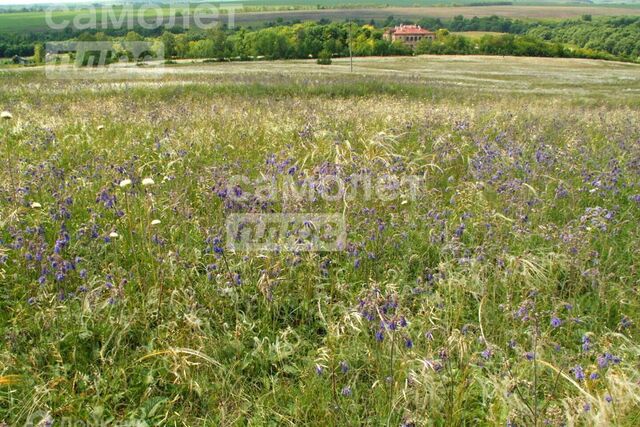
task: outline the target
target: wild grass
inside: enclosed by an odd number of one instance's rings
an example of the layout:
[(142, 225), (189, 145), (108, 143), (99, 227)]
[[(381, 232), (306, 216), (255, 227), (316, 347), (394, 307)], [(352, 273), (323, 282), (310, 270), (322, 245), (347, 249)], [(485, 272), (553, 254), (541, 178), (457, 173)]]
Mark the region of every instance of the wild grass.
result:
[[(0, 74), (0, 109), (12, 111), (13, 119), (1, 121), (1, 171), (0, 298), (0, 419), (14, 426), (36, 419), (114, 423), (133, 421), (156, 425), (497, 425), (637, 425), (640, 408), (638, 361), (638, 273), (640, 194), (640, 119), (634, 94), (582, 99), (583, 91), (535, 95), (514, 91), (509, 96), (442, 84), (428, 89), (419, 77), (314, 75), (305, 70), (283, 74), (279, 71), (212, 76), (196, 66), (197, 73), (169, 74), (155, 86), (129, 82), (49, 81), (39, 71)], [(232, 213), (275, 213), (343, 213), (348, 229), (348, 245), (339, 252), (236, 252), (225, 249), (225, 219)], [(356, 173), (424, 177), (415, 198), (400, 188), (389, 198), (318, 200), (233, 201), (225, 191), (233, 174), (277, 179), (333, 176), (346, 177)], [(596, 82), (593, 91), (607, 91)]]

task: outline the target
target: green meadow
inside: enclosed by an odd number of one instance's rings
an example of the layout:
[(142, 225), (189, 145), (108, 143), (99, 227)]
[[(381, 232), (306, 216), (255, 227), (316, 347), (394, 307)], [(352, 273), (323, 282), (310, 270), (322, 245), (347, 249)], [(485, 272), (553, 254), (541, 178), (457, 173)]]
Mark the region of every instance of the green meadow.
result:
[[(209, 64), (184, 60), (169, 66), (118, 66), (104, 79), (93, 79), (86, 68), (55, 75), (41, 68), (0, 68), (0, 286), (0, 423), (19, 425), (360, 425), (638, 425), (640, 411), (639, 332), (640, 236), (640, 65), (584, 60), (498, 57), (444, 57), (358, 58), (351, 73), (348, 58), (323, 67), (310, 60)], [(284, 219), (282, 233), (252, 234), (251, 218)], [(314, 241), (334, 242), (335, 230), (317, 217), (329, 214), (344, 226), (344, 237), (329, 251)], [(240, 246), (237, 231), (248, 230), (258, 246)]]

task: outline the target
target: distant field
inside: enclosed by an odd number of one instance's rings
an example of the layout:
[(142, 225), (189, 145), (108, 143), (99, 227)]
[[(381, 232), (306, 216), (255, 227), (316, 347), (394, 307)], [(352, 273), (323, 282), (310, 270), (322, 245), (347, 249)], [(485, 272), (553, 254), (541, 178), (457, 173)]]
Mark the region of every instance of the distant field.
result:
[[(235, 24), (243, 26), (258, 25), (263, 23), (280, 19), (287, 21), (300, 20), (304, 21), (326, 19), (338, 21), (347, 19), (378, 20), (383, 20), (390, 16), (403, 19), (417, 19), (425, 17), (450, 18), (457, 15), (468, 17), (476, 16), (481, 17), (494, 15), (522, 19), (564, 19), (578, 17), (585, 14), (590, 14), (594, 16), (619, 16), (640, 15), (640, 8), (631, 5), (627, 7), (587, 6), (553, 6), (496, 6), (476, 7), (472, 6), (450, 7), (431, 6), (427, 7), (375, 7), (340, 9), (310, 9), (258, 11), (235, 13)], [(48, 28), (44, 12), (0, 13), (0, 32), (43, 31)], [(52, 17), (55, 23), (71, 20), (78, 14), (86, 15), (87, 11), (77, 11), (55, 12)]]
[[(477, 56), (421, 56), (413, 57), (354, 58), (354, 71), (356, 75), (394, 79), (400, 82), (408, 80), (413, 83), (420, 81), (433, 88), (458, 88), (473, 91), (514, 93), (537, 95), (547, 94), (593, 98), (601, 95), (620, 98), (640, 96), (640, 65), (604, 61), (546, 58), (498, 57)], [(192, 64), (184, 63), (166, 70), (169, 77), (182, 79), (185, 75), (198, 76), (208, 80), (207, 75), (215, 74), (221, 77), (230, 77), (256, 74), (263, 75), (287, 75), (296, 76), (302, 73), (322, 77), (338, 74), (349, 74), (349, 59), (334, 60), (333, 66), (320, 67), (313, 61), (274, 61), (216, 64)]]
[(458, 15), (469, 17), (499, 16), (524, 19), (564, 19), (578, 17), (588, 13), (594, 16), (609, 16), (640, 15), (640, 9), (631, 7), (567, 6), (495, 6), (479, 7), (466, 6), (462, 7), (395, 7), (340, 10), (308, 10), (294, 11), (260, 12), (240, 14), (235, 18), (238, 23), (247, 24), (257, 21), (272, 21), (280, 17), (286, 20), (318, 20), (324, 18), (335, 20), (342, 20), (351, 18), (383, 20), (390, 16), (403, 19), (416, 19), (424, 17), (451, 18)]
[[(242, 2), (243, 5), (268, 6), (288, 6), (325, 7), (374, 6), (380, 6), (385, 7), (391, 4), (395, 6), (405, 6), (409, 7), (424, 6), (458, 5), (488, 3), (492, 0), (395, 0), (391, 1), (387, 0), (252, 0)], [(510, 0), (515, 4), (561, 4), (563, 1), (553, 0), (546, 0), (533, 1), (521, 0)], [(607, 3), (600, 1), (596, 1), (593, 3)]]
[[(181, 60), (178, 64), (161, 68), (163, 84), (190, 84), (209, 83), (214, 75), (217, 83), (224, 84), (242, 83), (246, 78), (253, 81), (260, 76), (267, 81), (303, 81), (307, 84), (319, 85), (335, 76), (378, 79), (399, 84), (421, 85), (426, 88), (438, 90), (460, 90), (463, 96), (478, 92), (486, 94), (505, 93), (532, 96), (558, 96), (567, 98), (586, 99), (606, 98), (620, 100), (637, 100), (640, 95), (640, 65), (619, 62), (575, 59), (477, 56), (424, 56), (414, 57), (371, 57), (354, 59), (354, 74), (350, 73), (348, 58), (335, 59), (332, 66), (320, 66), (310, 60), (265, 61), (221, 63), (203, 63), (199, 61)], [(154, 85), (159, 68), (130, 67), (124, 66), (141, 80), (128, 82), (126, 87)], [(6, 68), (0, 68), (0, 75), (10, 73), (15, 76), (29, 74), (42, 68)], [(97, 81), (97, 85), (112, 86), (112, 81)]]

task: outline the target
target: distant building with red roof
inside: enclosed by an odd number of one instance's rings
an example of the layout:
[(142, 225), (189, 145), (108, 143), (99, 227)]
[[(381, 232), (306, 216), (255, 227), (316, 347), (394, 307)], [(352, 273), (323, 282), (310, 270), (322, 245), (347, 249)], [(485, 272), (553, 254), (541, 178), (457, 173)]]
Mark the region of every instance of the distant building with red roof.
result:
[(413, 48), (415, 48), (418, 42), (423, 39), (428, 39), (435, 40), (435, 33), (425, 29), (418, 25), (401, 25), (385, 31), (385, 38), (391, 42), (400, 41)]

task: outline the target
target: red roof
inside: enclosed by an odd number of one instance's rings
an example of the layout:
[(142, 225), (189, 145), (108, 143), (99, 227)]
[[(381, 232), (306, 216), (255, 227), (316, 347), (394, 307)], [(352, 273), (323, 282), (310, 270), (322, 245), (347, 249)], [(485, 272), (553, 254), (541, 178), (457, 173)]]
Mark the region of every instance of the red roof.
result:
[(422, 28), (418, 25), (402, 25), (394, 27), (396, 28), (389, 32), (396, 34), (407, 35), (422, 35), (433, 34), (427, 30)]

